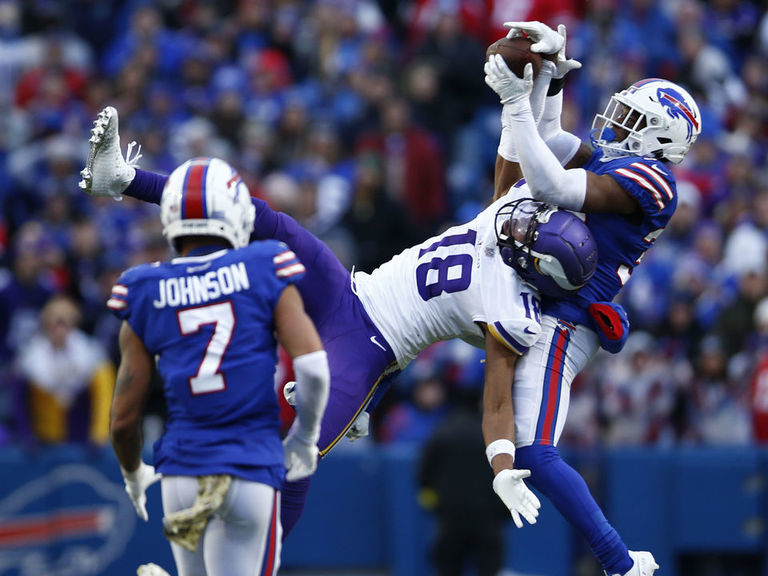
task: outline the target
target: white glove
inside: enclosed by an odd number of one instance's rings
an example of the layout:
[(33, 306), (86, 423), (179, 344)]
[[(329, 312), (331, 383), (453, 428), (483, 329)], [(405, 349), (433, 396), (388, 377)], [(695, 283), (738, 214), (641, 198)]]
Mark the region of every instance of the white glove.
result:
[(563, 41), (562, 47), (558, 52), (556, 64), (556, 70), (553, 76), (554, 79), (562, 79), (569, 71), (581, 68), (582, 64), (578, 61), (574, 59), (567, 59), (565, 55), (567, 34), (565, 25), (559, 24), (557, 33), (562, 37)]
[(145, 521), (148, 521), (148, 514), (146, 508), (146, 489), (153, 484), (162, 478), (161, 474), (155, 472), (154, 467), (147, 464), (142, 461), (137, 469), (132, 472), (127, 471), (121, 467), (121, 471), (125, 482), (125, 489), (129, 496), (139, 517)]
[(369, 435), (369, 424), (370, 416), (367, 411), (363, 410), (358, 416), (348, 430), (346, 435), (352, 442), (358, 439)]
[(562, 79), (569, 71), (581, 68), (581, 63), (574, 59), (567, 59), (565, 55), (567, 35), (565, 25), (559, 24), (556, 32), (543, 23), (535, 22), (505, 22), (504, 25), (511, 28), (506, 37), (511, 38), (519, 36), (524, 32), (535, 42), (531, 47), (531, 51), (546, 54), (552, 54), (557, 53), (556, 70), (553, 76), (554, 79)]
[(520, 517), (522, 515), (529, 524), (535, 524), (540, 506), (540, 502), (534, 493), (524, 484), (523, 479), (530, 476), (530, 470), (504, 469), (497, 474), (493, 481), (493, 489), (510, 511), (515, 525), (519, 528), (523, 528), (523, 523)]
[(485, 83), (495, 91), (499, 97), (502, 104), (509, 105), (509, 111), (516, 114), (530, 108), (529, 97), (533, 87), (533, 68), (531, 63), (526, 64), (524, 71), (524, 78), (520, 78), (513, 72), (509, 68), (501, 55), (497, 54), (492, 54), (484, 65), (485, 77)]
[(564, 46), (565, 40), (563, 36), (553, 30), (547, 25), (537, 21), (523, 22), (516, 22), (511, 21), (504, 22), (504, 26), (510, 28), (506, 38), (513, 38), (523, 36), (523, 32), (534, 42), (531, 46), (531, 51), (543, 54), (554, 54), (559, 52)]
[(313, 474), (317, 466), (318, 455), (319, 451), (315, 443), (310, 443), (303, 439), (296, 432), (291, 431), (283, 441), (285, 457), (286, 475), (286, 480), (291, 481), (296, 481), (307, 477)]

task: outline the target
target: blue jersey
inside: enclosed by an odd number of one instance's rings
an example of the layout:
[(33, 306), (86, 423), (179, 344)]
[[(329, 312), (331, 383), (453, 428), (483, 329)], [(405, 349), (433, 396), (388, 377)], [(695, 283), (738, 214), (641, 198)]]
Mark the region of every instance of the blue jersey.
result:
[(544, 312), (564, 320), (589, 325), (586, 309), (593, 302), (612, 301), (626, 282), (646, 251), (663, 231), (676, 208), (677, 202), (676, 184), (671, 171), (659, 160), (634, 156), (608, 159), (604, 157), (602, 150), (598, 149), (591, 156), (584, 169), (597, 174), (609, 174), (635, 199), (639, 207), (639, 212), (629, 216), (613, 213), (591, 213), (586, 215), (586, 222), (597, 243), (599, 258), (597, 269), (588, 284), (576, 293), (558, 300), (545, 299), (543, 303)]
[(176, 258), (170, 262), (140, 265), (126, 271), (114, 287), (108, 305), (118, 317), (126, 321), (156, 359), (168, 407), (168, 419), (163, 437), (155, 444), (154, 461), (159, 472), (171, 475), (229, 474), (279, 488), (284, 476), (284, 454), (279, 432), (280, 422), (274, 380), (277, 357), (274, 330), (274, 310), (284, 288), (304, 276), (304, 267), (285, 244), (271, 240), (253, 243), (237, 250), (221, 250), (204, 255)]

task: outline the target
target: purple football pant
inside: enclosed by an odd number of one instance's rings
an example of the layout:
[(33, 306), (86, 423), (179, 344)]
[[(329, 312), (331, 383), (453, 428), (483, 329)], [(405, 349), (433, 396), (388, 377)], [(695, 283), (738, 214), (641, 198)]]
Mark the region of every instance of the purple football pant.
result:
[[(384, 372), (395, 360), (394, 354), (363, 308), (362, 304), (352, 290), (350, 274), (327, 246), (288, 215), (273, 211), (264, 201), (253, 198), (256, 214), (252, 239), (275, 239), (285, 242), (294, 252), (306, 268), (306, 274), (296, 285), (302, 297), (306, 311), (315, 324), (328, 356), (331, 382), (328, 404), (322, 421), (319, 447), (321, 456), (326, 454), (343, 436), (375, 392)], [(284, 537), (290, 532), (302, 512), (310, 482), (307, 478), (297, 482), (285, 482), (281, 492), (281, 518)], [(137, 169), (136, 177), (125, 192), (128, 196), (159, 204), (167, 177)]]
[[(253, 238), (274, 238), (286, 243), (306, 267), (307, 273), (296, 285), (302, 296), (306, 311), (315, 324), (327, 354), (331, 378), (330, 396), (322, 422), (319, 446), (321, 456), (326, 454), (343, 436), (370, 399), (386, 369), (395, 361), (394, 354), (352, 290), (350, 274), (328, 247), (289, 216), (273, 211), (265, 202), (254, 199), (257, 211)], [(283, 487), (281, 507), (284, 536), (290, 532), (301, 514), (309, 485), (309, 479), (297, 482), (286, 482)], [(382, 345), (384, 349), (373, 342), (372, 337)]]

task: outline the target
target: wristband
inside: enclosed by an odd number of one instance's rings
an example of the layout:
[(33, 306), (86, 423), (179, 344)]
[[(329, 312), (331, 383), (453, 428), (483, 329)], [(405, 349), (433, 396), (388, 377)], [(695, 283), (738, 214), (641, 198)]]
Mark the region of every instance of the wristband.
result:
[(565, 80), (565, 75), (561, 78), (557, 78), (553, 77), (550, 82), (549, 87), (547, 92), (547, 96), (552, 96), (556, 95), (562, 91), (564, 86)]
[(492, 467), (492, 461), (494, 457), (500, 454), (507, 454), (511, 455), (514, 461), (515, 453), (515, 446), (509, 439), (497, 439), (490, 443), (486, 448), (486, 456), (489, 463)]

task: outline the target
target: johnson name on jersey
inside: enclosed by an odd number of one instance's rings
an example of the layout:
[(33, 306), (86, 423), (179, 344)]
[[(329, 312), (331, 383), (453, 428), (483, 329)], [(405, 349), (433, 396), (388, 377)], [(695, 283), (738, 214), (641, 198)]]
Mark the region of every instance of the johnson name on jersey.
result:
[(503, 263), (498, 250), (494, 228), (496, 212), (507, 200), (499, 200), (482, 212), (471, 222), (453, 227), (419, 245), (407, 249), (369, 274), (357, 271), (354, 276), (354, 288), (368, 313), (394, 351), (400, 368), (404, 368), (422, 349), (437, 341), (459, 338), (484, 349), (484, 335), (478, 323), (485, 324), (497, 339), (510, 349), (522, 355), (534, 343), (540, 332), (539, 300), (536, 292), (520, 280), (512, 268)]
[(304, 267), (286, 245), (276, 241), (263, 241), (235, 250), (221, 250), (207, 254), (176, 258), (170, 262), (140, 265), (125, 272), (113, 288), (108, 307), (120, 318), (126, 321), (156, 359), (168, 406), (168, 419), (165, 433), (155, 446), (155, 461), (159, 471), (168, 474), (232, 474), (279, 487), (283, 472), (284, 456), (279, 434), (279, 410), (274, 389), (274, 372), (277, 361), (274, 331), (274, 310), (283, 289), (303, 276)]
[(640, 209), (638, 214), (629, 216), (612, 213), (592, 213), (586, 215), (585, 221), (593, 234), (598, 246), (599, 260), (597, 270), (587, 285), (576, 293), (561, 300), (544, 302), (544, 311), (560, 318), (587, 325), (586, 308), (592, 302), (611, 301), (631, 276), (633, 268), (639, 264), (645, 252), (662, 232), (676, 209), (677, 197), (675, 179), (668, 167), (656, 159), (634, 156), (626, 157), (606, 158), (601, 150), (597, 149), (583, 168), (597, 174), (609, 174), (635, 199)]

